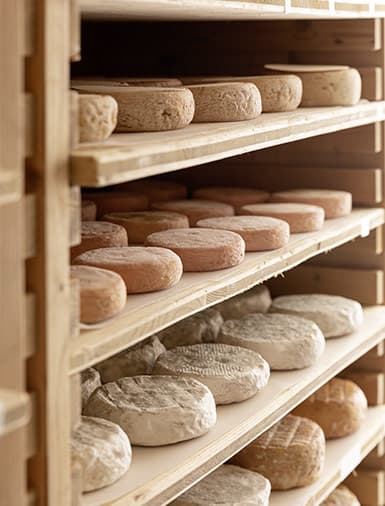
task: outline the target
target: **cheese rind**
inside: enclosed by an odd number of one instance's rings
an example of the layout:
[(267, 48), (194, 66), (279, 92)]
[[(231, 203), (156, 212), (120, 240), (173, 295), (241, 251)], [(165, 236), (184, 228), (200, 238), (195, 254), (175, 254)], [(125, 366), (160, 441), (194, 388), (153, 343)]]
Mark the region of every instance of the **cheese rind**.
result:
[(127, 191), (108, 191), (100, 192), (86, 193), (85, 195), (96, 203), (97, 209), (97, 216), (99, 220), (104, 215), (113, 212), (144, 211), (148, 209), (148, 198), (143, 194)]
[(241, 294), (231, 298), (215, 306), (215, 309), (219, 310), (224, 320), (235, 319), (239, 319), (250, 313), (263, 313), (267, 312), (271, 304), (271, 296), (268, 287), (264, 285), (258, 285), (253, 288)]
[(195, 226), (199, 220), (212, 217), (233, 216), (234, 214), (234, 208), (227, 204), (221, 202), (217, 202), (209, 200), (203, 200), (195, 199), (191, 200), (185, 199), (187, 200), (179, 200), (163, 202), (155, 202), (150, 206), (154, 209), (162, 211), (168, 211), (180, 213), (187, 216), (191, 227)]
[(118, 105), (115, 99), (109, 95), (87, 94), (78, 94), (78, 109), (79, 137), (79, 142), (100, 142), (107, 139), (112, 133), (117, 125), (118, 109)]
[(130, 191), (137, 192), (146, 195), (150, 203), (154, 202), (176, 200), (187, 198), (187, 187), (183, 184), (171, 181), (167, 181), (152, 179), (131, 181), (122, 185), (125, 188)]
[(81, 371), (81, 394), (82, 406), (84, 407), (88, 401), (93, 392), (102, 384), (101, 381), (99, 372), (94, 368), (89, 368)]
[(224, 203), (233, 206), (236, 210), (244, 205), (262, 202), (264, 202), (269, 199), (270, 194), (262, 190), (252, 188), (240, 187), (228, 187), (211, 186), (199, 188), (193, 191), (193, 198), (196, 199), (210, 200)]
[(96, 219), (96, 213), (97, 211), (95, 202), (88, 200), (82, 200), (81, 205), (81, 220), (84, 221), (95, 221)]
[(344, 485), (341, 485), (335, 489), (319, 506), (360, 506), (360, 503), (355, 495)]
[(126, 229), (120, 225), (103, 221), (86, 221), (81, 223), (81, 242), (79, 245), (71, 247), (71, 259), (76, 257), (87, 251), (100, 248), (117, 247), (123, 247), (128, 245)]

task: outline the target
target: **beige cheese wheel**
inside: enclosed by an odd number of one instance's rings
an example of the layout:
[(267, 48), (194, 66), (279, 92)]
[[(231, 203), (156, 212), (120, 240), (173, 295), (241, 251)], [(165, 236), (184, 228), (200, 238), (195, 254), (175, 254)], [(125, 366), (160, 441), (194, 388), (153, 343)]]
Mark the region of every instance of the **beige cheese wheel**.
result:
[(362, 306), (356, 301), (341, 296), (322, 294), (297, 294), (295, 295), (286, 295), (275, 298), (270, 307), (270, 312), (276, 312), (295, 315), (314, 321), (320, 328), (323, 333), (325, 338), (339, 337), (355, 331), (363, 323), (363, 313)]
[(187, 187), (183, 184), (170, 181), (157, 180), (151, 179), (143, 179), (145, 180), (132, 181), (121, 185), (128, 190), (146, 195), (150, 203), (154, 202), (176, 200), (187, 198)]
[(360, 503), (355, 495), (344, 485), (341, 485), (335, 489), (319, 506), (360, 506)]
[(86, 221), (81, 223), (81, 242), (79, 245), (71, 247), (71, 260), (84, 252), (94, 249), (108, 247), (123, 247), (128, 245), (127, 237), (127, 233), (124, 227), (116, 224), (102, 221)]
[(159, 338), (165, 347), (169, 349), (179, 346), (183, 346), (208, 342), (215, 342), (219, 333), (221, 327), (223, 323), (223, 319), (219, 311), (215, 308), (208, 308), (168, 327), (158, 333)]
[(95, 417), (83, 416), (80, 425), (72, 432), (71, 446), (72, 464), (74, 467), (78, 466), (82, 469), (83, 481), (83, 491), (87, 492), (99, 489), (112, 484), (124, 475), (130, 467), (132, 454), (130, 442), (127, 436), (121, 428), (116, 424), (104, 419)]
[(116, 130), (119, 132), (139, 132), (162, 131), (179, 129), (187, 126), (192, 120), (194, 115), (195, 107), (193, 95), (189, 89), (182, 87), (169, 88), (155, 87), (115, 86), (99, 86), (91, 85), (77, 86), (75, 90), (85, 93), (95, 93), (111, 95), (115, 98), (118, 104), (118, 121)]
[(178, 229), (163, 231), (149, 235), (144, 243), (148, 246), (155, 246), (169, 249), (175, 252), (180, 258), (183, 264), (183, 270), (187, 272), (203, 272), (224, 269), (238, 265), (243, 261), (245, 253), (245, 245), (244, 241), (240, 235), (230, 231), (216, 230), (195, 228), (193, 229)]
[(128, 243), (133, 244), (143, 244), (147, 236), (153, 233), (168, 229), (189, 228), (189, 222), (188, 217), (178, 213), (163, 211), (138, 211), (136, 212), (125, 212), (111, 213), (104, 215), (103, 220), (114, 223), (124, 227), (127, 233)]
[(287, 415), (235, 456), (230, 462), (263, 475), (270, 481), (272, 490), (286, 490), (306, 486), (316, 481), (320, 476), (323, 470), (325, 455), (325, 439), (322, 429), (314, 422), (305, 418), (291, 415)]
[(99, 142), (109, 138), (117, 125), (118, 109), (118, 105), (115, 99), (109, 95), (87, 94), (78, 94), (78, 117), (80, 142)]
[(229, 122), (249, 120), (255, 119), (261, 114), (262, 110), (261, 96), (257, 87), (252, 83), (231, 82), (233, 83), (221, 83), (199, 84), (188, 86), (193, 95), (195, 103), (195, 110), (193, 122), (197, 123), (206, 122)]
[(88, 401), (93, 392), (102, 384), (99, 372), (94, 368), (91, 367), (81, 371), (81, 395), (82, 407), (84, 407)]
[(348, 192), (344, 191), (317, 189), (297, 189), (287, 191), (272, 193), (271, 200), (275, 202), (293, 202), (312, 205), (322, 207), (325, 212), (325, 218), (328, 219), (336, 218), (345, 216), (351, 213), (352, 209), (352, 194)]
[(71, 80), (71, 87), (91, 85), (110, 86), (137, 86), (144, 87), (148, 86), (153, 87), (176, 87), (182, 85), (182, 81), (176, 78), (160, 77), (115, 77), (111, 78), (103, 77), (84, 77)]
[(232, 206), (237, 210), (241, 207), (248, 204), (253, 204), (267, 201), (270, 195), (268, 192), (252, 188), (240, 187), (224, 187), (212, 186), (210, 187), (205, 187), (199, 188), (193, 192), (193, 198), (198, 199), (211, 200), (228, 204)]
[(206, 386), (191, 378), (178, 378), (167, 376), (136, 376), (123, 378), (106, 384), (96, 390), (89, 400), (85, 410), (87, 414), (101, 417), (119, 424), (129, 437), (132, 445), (149, 446), (162, 446), (196, 438), (208, 432), (216, 424), (216, 408), (213, 396)]
[(260, 390), (266, 386), (268, 381), (270, 372), (268, 363), (258, 354), (253, 351), (238, 347), (215, 343), (205, 343), (187, 346), (179, 346), (160, 355), (155, 364), (153, 370), (153, 375), (167, 375), (194, 378), (207, 386), (213, 394), (216, 404), (228, 404), (243, 401), (253, 396)]
[(83, 265), (75, 265), (70, 268), (71, 278), (79, 280), (80, 288), (80, 322), (88, 324), (97, 323), (108, 319), (118, 314), (125, 307), (126, 299), (126, 287), (124, 281), (120, 275), (110, 270)]
[(95, 221), (96, 219), (96, 215), (97, 211), (95, 202), (88, 200), (82, 200), (81, 205), (81, 220), (84, 221)]
[(159, 340), (157, 336), (153, 336), (144, 342), (127, 349), (110, 358), (98, 363), (94, 366), (100, 374), (102, 383), (107, 383), (125, 377), (150, 374), (154, 364), (160, 354), (167, 350)]
[(222, 465), (183, 494), (170, 504), (173, 506), (268, 506), (271, 487), (269, 482), (266, 478), (259, 474), (233, 465)]
[(320, 329), (314, 322), (296, 316), (280, 314), (248, 314), (239, 320), (228, 320), (222, 325), (217, 341), (230, 345), (243, 347), (259, 353), (269, 363), (271, 370), (289, 370), (306, 368), (314, 364), (321, 356), (325, 348), (325, 339)]
[(121, 248), (104, 248), (88, 251), (73, 259), (75, 264), (86, 265), (108, 269), (113, 271), (121, 275), (126, 285), (127, 293), (143, 293), (166, 289), (178, 283), (183, 273), (183, 267), (180, 258), (173, 252), (165, 248), (135, 247), (125, 247)]
[(267, 216), (286, 221), (289, 225), (290, 229), (290, 233), (301, 233), (317, 231), (321, 229), (324, 223), (324, 211), (321, 207), (304, 204), (290, 203), (261, 203), (263, 204), (258, 204), (243, 206), (241, 209), (242, 214), (260, 216)]
[(267, 312), (271, 304), (271, 296), (268, 287), (264, 285), (258, 285), (253, 288), (241, 294), (231, 298), (215, 306), (215, 309), (219, 310), (224, 320), (235, 319), (239, 319), (248, 314), (253, 313), (263, 313)]
[(87, 198), (91, 199), (96, 203), (97, 209), (97, 216), (100, 220), (102, 216), (111, 212), (119, 212), (140, 211), (147, 210), (149, 205), (147, 197), (143, 194), (127, 191), (106, 191), (102, 192), (95, 192), (87, 194)]
[(228, 230), (239, 234), (244, 239), (245, 243), (246, 251), (264, 251), (278, 249), (288, 244), (290, 236), (290, 231), (289, 224), (285, 221), (270, 217), (252, 216), (235, 216), (231, 217), (211, 218), (200, 220), (197, 224), (198, 227), (202, 228)]
[(176, 212), (187, 216), (191, 227), (195, 226), (199, 220), (212, 217), (233, 216), (234, 214), (234, 208), (230, 205), (220, 202), (216, 202), (211, 200), (195, 199), (187, 199), (183, 200), (176, 200), (164, 202), (152, 202), (151, 207), (156, 210)]
[(293, 411), (294, 414), (308, 418), (314, 421), (320, 425), (324, 432), (326, 439), (336, 438), (346, 436), (358, 430), (364, 423), (367, 413), (367, 400), (364, 393), (359, 386), (349, 380), (334, 378), (309, 397)]

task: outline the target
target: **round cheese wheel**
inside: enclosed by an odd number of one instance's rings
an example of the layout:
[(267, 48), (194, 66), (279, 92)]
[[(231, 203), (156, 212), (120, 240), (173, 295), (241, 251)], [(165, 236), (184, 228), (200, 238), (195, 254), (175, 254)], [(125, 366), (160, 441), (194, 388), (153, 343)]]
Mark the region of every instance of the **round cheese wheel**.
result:
[(271, 200), (275, 202), (294, 202), (312, 205), (322, 207), (325, 212), (325, 218), (330, 219), (345, 216), (351, 213), (352, 207), (352, 194), (346, 191), (309, 189), (296, 189), (272, 194)]
[(94, 249), (112, 247), (123, 247), (128, 245), (127, 237), (127, 233), (124, 227), (116, 224), (102, 221), (86, 221), (81, 223), (81, 242), (79, 245), (71, 247), (71, 260), (84, 252)]
[(219, 336), (218, 341), (227, 344), (247, 348), (261, 354), (269, 364), (272, 370), (284, 370), (301, 369), (313, 365), (322, 354), (325, 348), (325, 339), (320, 329), (314, 322), (296, 316), (280, 314), (260, 314), (248, 314), (240, 320), (228, 320), (222, 325)]
[(232, 216), (234, 217), (211, 218), (200, 220), (197, 224), (198, 227), (204, 228), (228, 230), (239, 234), (245, 240), (246, 251), (264, 251), (277, 249), (283, 247), (289, 242), (290, 230), (288, 223), (282, 220), (269, 217), (251, 216)]
[(127, 191), (107, 191), (103, 192), (94, 192), (85, 195), (96, 202), (97, 208), (97, 217), (100, 218), (104, 215), (113, 212), (117, 212), (140, 211), (148, 209), (148, 198), (143, 194)]
[(176, 200), (187, 198), (187, 189), (185, 185), (176, 182), (148, 179), (133, 181), (121, 185), (128, 190), (146, 195), (150, 203), (154, 202)]
[(272, 490), (284, 490), (306, 486), (316, 481), (320, 476), (323, 470), (325, 454), (325, 439), (322, 429), (314, 422), (305, 418), (291, 415), (287, 415), (235, 456), (231, 462), (247, 469), (260, 473), (270, 481)]
[(269, 374), (269, 364), (258, 354), (240, 347), (214, 343), (206, 343), (188, 346), (179, 346), (160, 355), (153, 368), (153, 374), (179, 376), (194, 378), (207, 386), (213, 394), (217, 404), (228, 404), (242, 401), (251, 397), (267, 385)]
[(238, 319), (249, 313), (263, 313), (267, 312), (271, 304), (271, 297), (269, 289), (264, 285), (258, 285), (253, 288), (241, 294), (231, 298), (215, 306), (215, 307), (221, 314), (224, 320), (234, 319)]
[(149, 246), (157, 246), (169, 249), (173, 251), (181, 258), (183, 265), (183, 270), (190, 272), (199, 272), (223, 269), (235, 266), (239, 264), (243, 261), (245, 252), (245, 244), (241, 236), (232, 232), (219, 230), (200, 229), (196, 228), (194, 229), (177, 229), (164, 231), (152, 234), (146, 238), (145, 244)]
[(94, 417), (83, 416), (80, 425), (72, 432), (71, 447), (71, 453), (73, 466), (81, 466), (83, 477), (83, 492), (93, 491), (112, 484), (120, 478), (126, 473), (130, 466), (132, 453), (129, 439), (120, 427), (116, 424), (109, 421)]
[(223, 465), (199, 482), (171, 503), (174, 506), (264, 506), (268, 506), (271, 486), (268, 480), (260, 474), (232, 465)]
[(198, 221), (202, 219), (213, 217), (230, 216), (234, 216), (234, 208), (228, 204), (207, 200), (199, 200), (179, 200), (164, 202), (158, 202), (152, 203), (152, 208), (157, 210), (177, 212), (187, 216), (191, 227), (195, 226)]
[(104, 216), (102, 220), (115, 223), (122, 226), (126, 229), (128, 239), (128, 243), (135, 244), (143, 244), (147, 236), (155, 232), (171, 229), (185, 228), (189, 228), (189, 222), (187, 217), (178, 213), (162, 211), (143, 211), (141, 212), (130, 212), (110, 213)]
[(290, 229), (290, 233), (300, 233), (317, 231), (321, 229), (324, 223), (324, 210), (320, 207), (303, 204), (289, 203), (264, 203), (262, 204), (258, 204), (243, 206), (241, 209), (242, 214), (260, 216), (267, 216), (286, 221), (289, 225)]
[(335, 489), (327, 498), (327, 499), (322, 502), (320, 506), (360, 506), (360, 503), (355, 495), (344, 485), (341, 485)]
[(95, 202), (88, 200), (82, 200), (81, 205), (81, 220), (84, 221), (95, 221), (96, 219), (96, 213), (97, 211)]
[(73, 87), (86, 85), (111, 86), (138, 86), (142, 87), (146, 86), (155, 87), (176, 87), (182, 85), (182, 81), (176, 78), (160, 77), (115, 77), (111, 78), (103, 77), (82, 77), (82, 78), (71, 80), (71, 86)]
[(262, 111), (261, 95), (257, 87), (253, 83), (233, 82), (231, 83), (218, 83), (189, 85), (188, 87), (193, 95), (195, 103), (195, 110), (193, 122), (218, 122), (250, 120), (258, 117)]
[(101, 380), (99, 372), (94, 368), (89, 368), (81, 371), (81, 396), (82, 406), (84, 407), (88, 401), (91, 395), (101, 384)]
[(338, 378), (334, 378), (318, 390), (295, 409), (293, 413), (297, 415), (306, 417), (314, 421), (320, 425), (324, 432), (326, 439), (341, 437), (346, 436), (358, 430), (363, 424), (367, 414), (367, 400), (363, 391), (356, 384), (351, 381)]
[(157, 336), (153, 336), (144, 342), (129, 348), (95, 365), (100, 375), (102, 383), (107, 383), (125, 377), (150, 374), (154, 364), (160, 354), (167, 350), (159, 340)]
[(78, 94), (78, 110), (79, 142), (99, 142), (108, 138), (112, 133), (117, 125), (118, 105), (116, 101), (113, 97), (107, 95), (89, 94)]
[(73, 259), (75, 264), (94, 266), (111, 270), (121, 275), (126, 285), (127, 293), (142, 293), (160, 290), (168, 288), (179, 282), (183, 272), (183, 267), (180, 258), (173, 252), (164, 248), (134, 247), (125, 247), (121, 248), (104, 248), (88, 251)]
[(233, 187), (203, 187), (198, 189), (193, 192), (193, 197), (197, 199), (211, 200), (228, 204), (232, 206), (237, 210), (244, 205), (264, 202), (269, 199), (270, 194), (264, 191), (251, 188)]
[(96, 390), (89, 400), (85, 409), (86, 413), (92, 416), (93, 414), (117, 423), (128, 435), (132, 444), (143, 446), (161, 446), (195, 438), (204, 434), (216, 424), (216, 408), (214, 399), (210, 391), (206, 386), (191, 378), (172, 378), (168, 376), (136, 376), (123, 378), (106, 384)]
[(337, 337), (345, 335), (355, 331), (363, 323), (363, 315), (362, 306), (354, 300), (339, 296), (322, 294), (300, 294), (296, 295), (291, 295), (281, 296), (274, 299), (269, 311), (289, 314), (299, 316), (314, 321), (320, 328), (326, 338)]

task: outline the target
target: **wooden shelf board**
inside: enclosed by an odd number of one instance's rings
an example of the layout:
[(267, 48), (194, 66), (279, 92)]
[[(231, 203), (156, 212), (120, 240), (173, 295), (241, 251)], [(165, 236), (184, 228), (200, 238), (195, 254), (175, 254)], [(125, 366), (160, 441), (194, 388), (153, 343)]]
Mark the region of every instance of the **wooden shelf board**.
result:
[(0, 171), (0, 205), (5, 205), (20, 200), (21, 196), (21, 184), (18, 180), (17, 176), (14, 172), (16, 171)]
[(315, 483), (309, 486), (303, 488), (286, 491), (272, 493), (269, 504), (271, 506), (314, 506), (324, 500), (353, 470), (363, 459), (385, 436), (385, 406), (378, 406), (369, 409), (367, 418), (362, 428), (357, 432), (349, 436), (342, 438), (328, 441), (326, 447), (326, 455), (324, 471), (319, 480)]
[[(385, 337), (385, 307), (366, 307), (364, 323), (360, 330), (349, 336), (328, 340), (324, 354), (313, 367), (297, 371), (272, 373), (267, 387), (252, 398), (242, 403), (217, 407), (218, 419), (215, 428), (203, 437), (190, 441), (165, 447), (148, 448), (142, 447), (134, 447), (132, 465), (128, 472), (115, 484), (105, 489), (84, 495), (83, 506), (122, 506), (128, 504), (132, 506), (164, 504), (196, 482), (230, 457), (286, 414), (318, 388), (379, 342)], [(371, 428), (366, 425), (367, 438), (372, 437)], [(385, 427), (382, 422), (381, 431)]]
[(31, 413), (31, 405), (29, 396), (27, 393), (4, 389), (0, 389), (0, 436), (7, 434), (27, 424), (29, 421)]
[(99, 187), (177, 170), (212, 161), (340, 130), (356, 127), (385, 119), (385, 101), (373, 102), (362, 101), (359, 105), (353, 107), (311, 108), (304, 108), (288, 113), (276, 113), (262, 114), (258, 119), (243, 122), (192, 124), (184, 129), (170, 132), (114, 134), (104, 143), (84, 143), (72, 152), (71, 173), (72, 183), (92, 187)]
[(278, 251), (248, 253), (242, 265), (229, 269), (204, 273), (185, 273), (181, 281), (174, 287), (165, 291), (128, 296), (128, 301), (125, 310), (115, 318), (95, 328), (83, 330), (78, 338), (72, 340), (70, 365), (71, 373), (75, 373), (136, 343), (167, 326), (194, 313), (244, 291), (303, 262), (308, 259), (338, 246), (362, 235), (367, 235), (370, 230), (384, 223), (384, 209), (357, 209), (348, 217), (327, 221), (321, 231), (312, 233), (292, 235), (288, 245)]

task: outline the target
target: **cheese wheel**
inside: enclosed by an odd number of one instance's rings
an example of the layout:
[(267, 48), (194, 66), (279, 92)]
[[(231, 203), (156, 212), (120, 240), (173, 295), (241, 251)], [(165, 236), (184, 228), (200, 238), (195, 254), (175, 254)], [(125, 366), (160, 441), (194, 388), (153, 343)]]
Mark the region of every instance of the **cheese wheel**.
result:
[(127, 293), (142, 293), (160, 290), (168, 288), (179, 282), (183, 272), (183, 267), (180, 258), (173, 252), (165, 248), (133, 247), (125, 247), (121, 248), (104, 248), (88, 251), (73, 259), (75, 264), (94, 266), (111, 270), (121, 275), (126, 285)]
[(284, 370), (301, 369), (313, 365), (322, 354), (325, 348), (325, 339), (320, 329), (314, 322), (296, 316), (280, 314), (248, 314), (240, 320), (227, 320), (222, 326), (217, 341), (230, 345), (238, 346), (250, 349), (262, 355), (272, 370)]
[(96, 390), (89, 400), (85, 410), (88, 415), (94, 414), (119, 424), (129, 437), (132, 444), (143, 446), (159, 446), (171, 444), (201, 436), (210, 430), (216, 424), (216, 408), (214, 399), (210, 391), (206, 386), (191, 378), (172, 378), (168, 376), (136, 376), (123, 378), (106, 384)]
[(156, 336), (153, 336), (146, 341), (121, 352), (99, 363), (94, 366), (100, 374), (102, 383), (107, 383), (125, 377), (150, 374), (154, 364), (160, 354), (166, 351), (166, 349)]
[(281, 296), (274, 299), (270, 308), (271, 312), (285, 313), (302, 317), (314, 321), (320, 328), (323, 333), (325, 338), (337, 337), (345, 335), (355, 331), (363, 323), (363, 315), (362, 306), (354, 300), (339, 296), (323, 294), (299, 294), (297, 295), (291, 295)]
[(160, 355), (153, 368), (153, 374), (179, 376), (194, 378), (204, 384), (210, 389), (214, 396), (216, 404), (228, 404), (243, 401), (251, 397), (267, 385), (269, 374), (269, 365), (260, 355), (254, 352), (240, 347), (214, 343), (206, 343), (188, 346), (179, 346)]
[(198, 227), (204, 228), (228, 230), (239, 234), (244, 239), (245, 243), (246, 251), (264, 251), (277, 249), (283, 247), (289, 242), (290, 230), (288, 223), (282, 220), (269, 217), (249, 216), (235, 216), (231, 217), (211, 218), (200, 220), (197, 224)]
[(268, 506), (271, 487), (269, 481), (261, 475), (234, 465), (222, 465), (217, 469), (171, 503), (172, 506), (263, 506)]
[(72, 87), (89, 85), (108, 86), (138, 86), (143, 87), (147, 86), (154, 87), (176, 87), (182, 85), (182, 81), (176, 78), (160, 77), (115, 77), (111, 78), (103, 77), (82, 77), (70, 81)]
[(166, 211), (177, 212), (187, 216), (191, 227), (195, 226), (199, 220), (212, 217), (233, 216), (234, 214), (234, 208), (228, 204), (207, 200), (201, 200), (196, 199), (192, 200), (178, 200), (163, 202), (155, 202), (151, 204), (152, 208), (157, 210)]
[(74, 88), (81, 93), (88, 93), (105, 94), (113, 96), (118, 104), (118, 119), (116, 131), (121, 132), (138, 132), (163, 131), (179, 129), (187, 126), (192, 120), (194, 115), (195, 107), (193, 95), (189, 89), (182, 87), (169, 88), (155, 87), (117, 86), (101, 86), (89, 84), (91, 85), (77, 86)]
[(110, 270), (83, 265), (76, 265), (70, 267), (70, 274), (72, 279), (78, 279), (80, 287), (80, 321), (87, 324), (97, 323), (108, 319), (119, 313), (125, 307), (126, 299), (126, 287), (124, 281), (120, 275)]
[(296, 189), (272, 194), (271, 200), (275, 202), (294, 202), (312, 205), (322, 207), (325, 212), (325, 218), (330, 219), (345, 216), (351, 213), (352, 209), (352, 194), (346, 191), (309, 189)]
[(241, 209), (242, 214), (260, 216), (267, 216), (286, 221), (289, 225), (290, 229), (290, 233), (300, 233), (317, 231), (321, 229), (324, 223), (324, 210), (320, 207), (303, 204), (289, 203), (264, 203), (262, 204), (258, 204), (243, 206)]
[(83, 416), (80, 425), (72, 432), (71, 447), (72, 463), (73, 467), (81, 466), (83, 477), (83, 491), (87, 492), (99, 489), (112, 484), (124, 475), (130, 467), (132, 453), (129, 439), (120, 427), (116, 424), (109, 421), (94, 417)]
[(82, 406), (84, 407), (88, 401), (93, 392), (101, 385), (101, 380), (99, 372), (93, 367), (81, 371), (81, 396)]
[(158, 333), (159, 338), (163, 344), (168, 350), (177, 346), (196, 344), (207, 342), (216, 342), (221, 326), (223, 323), (223, 319), (219, 311), (215, 308), (209, 308), (185, 319), (163, 330)]
[(322, 429), (314, 422), (305, 418), (291, 415), (287, 415), (235, 456), (231, 462), (247, 469), (260, 473), (270, 481), (272, 490), (285, 490), (308, 485), (316, 481), (320, 476), (323, 470), (325, 454), (325, 439)]
[(297, 415), (306, 417), (314, 421), (320, 425), (324, 432), (326, 439), (341, 437), (346, 436), (358, 430), (364, 422), (367, 414), (367, 400), (363, 391), (356, 384), (351, 381), (338, 378), (334, 378), (318, 390), (295, 409), (293, 413)]
[(84, 221), (95, 221), (96, 219), (96, 213), (97, 211), (95, 202), (88, 200), (82, 200), (81, 205), (81, 220)]
[(168, 181), (149, 179), (145, 179), (142, 180), (133, 181), (120, 185), (128, 190), (146, 195), (150, 203), (154, 202), (184, 199), (187, 197), (187, 189), (184, 184)]
[(270, 194), (264, 191), (252, 188), (236, 187), (217, 187), (214, 186), (210, 187), (203, 187), (198, 189), (193, 192), (193, 198), (198, 199), (211, 200), (228, 204), (232, 206), (237, 210), (244, 205), (264, 202), (269, 199)]
[(355, 495), (344, 485), (340, 485), (322, 502), (320, 506), (360, 506), (360, 503)]
[(239, 319), (250, 313), (263, 313), (267, 312), (271, 304), (271, 296), (268, 287), (264, 285), (258, 285), (253, 288), (241, 294), (231, 298), (215, 306), (215, 309), (219, 310), (224, 320), (235, 319)]
[(114, 223), (124, 227), (127, 233), (128, 243), (133, 244), (143, 244), (147, 236), (155, 232), (171, 229), (185, 228), (189, 228), (189, 222), (187, 217), (178, 213), (162, 211), (140, 211), (136, 212), (130, 212), (110, 213), (104, 216), (103, 220)]
[(189, 272), (200, 272), (217, 270), (232, 267), (239, 264), (243, 261), (245, 252), (245, 244), (241, 236), (232, 232), (227, 231), (203, 229), (196, 228), (194, 229), (177, 229), (164, 231), (152, 234), (146, 238), (145, 244), (149, 246), (157, 246), (169, 249), (173, 251), (181, 258), (183, 265), (183, 270)]
[(124, 227), (116, 224), (102, 221), (86, 221), (81, 223), (81, 244), (71, 247), (71, 259), (89, 250), (107, 247), (123, 247), (128, 245), (127, 237), (127, 233)]
[(258, 89), (254, 84), (250, 83), (233, 82), (233, 83), (198, 84), (188, 86), (193, 95), (195, 103), (195, 111), (193, 119), (194, 123), (205, 122), (218, 122), (252, 120), (258, 117), (262, 111), (261, 95)]
[(148, 209), (148, 198), (143, 194), (126, 191), (106, 191), (102, 192), (95, 192), (84, 195), (96, 202), (97, 210), (97, 217), (100, 218), (104, 215), (113, 212), (117, 212), (140, 211)]
[(99, 142), (109, 138), (117, 125), (118, 107), (116, 100), (112, 97), (107, 95), (89, 94), (78, 94), (78, 110), (79, 142)]

